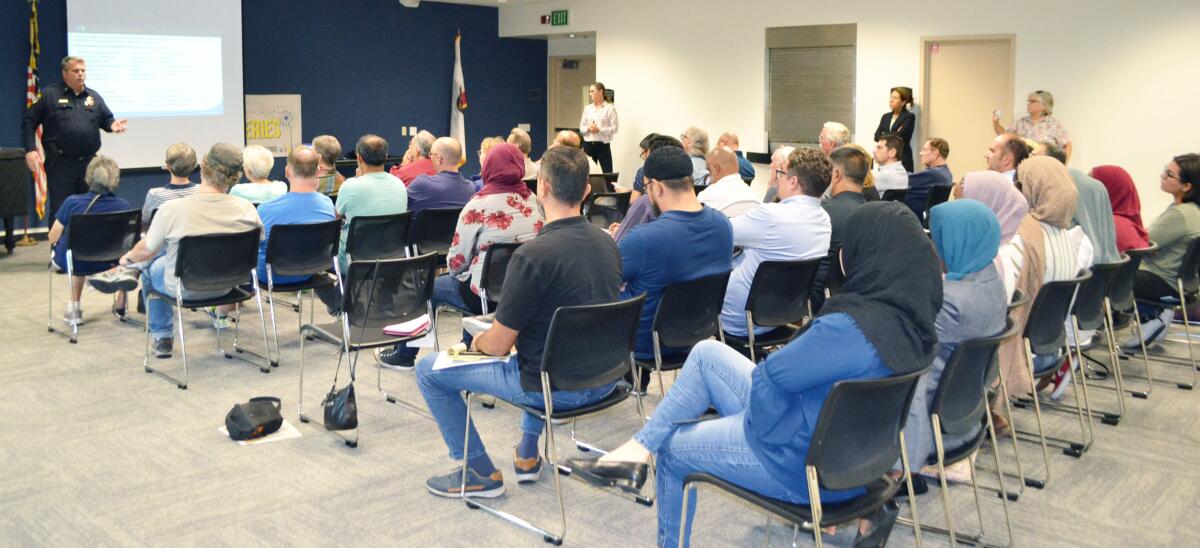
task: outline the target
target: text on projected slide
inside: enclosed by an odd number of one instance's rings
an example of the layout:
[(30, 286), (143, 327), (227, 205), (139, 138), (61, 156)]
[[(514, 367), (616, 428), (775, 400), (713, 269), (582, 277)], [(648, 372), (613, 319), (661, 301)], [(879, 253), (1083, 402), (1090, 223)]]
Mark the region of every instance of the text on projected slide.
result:
[(220, 37), (165, 35), (70, 32), (68, 38), (72, 55), (82, 57), (87, 63), (87, 85), (99, 92), (117, 117), (154, 117), (187, 115), (200, 116), (223, 114), (221, 58), (221, 41)]

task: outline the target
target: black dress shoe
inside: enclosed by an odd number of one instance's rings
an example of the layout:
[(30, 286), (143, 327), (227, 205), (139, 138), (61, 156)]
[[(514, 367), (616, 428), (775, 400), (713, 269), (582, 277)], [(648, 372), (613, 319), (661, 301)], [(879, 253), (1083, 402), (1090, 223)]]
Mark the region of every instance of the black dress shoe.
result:
[(615, 487), (630, 493), (638, 493), (648, 477), (648, 467), (647, 463), (621, 462), (607, 462), (591, 459), (568, 459), (567, 466), (571, 468), (573, 473), (578, 474), (580, 478), (594, 485), (602, 487)]
[(880, 548), (884, 547), (896, 522), (899, 511), (899, 505), (893, 500), (889, 500), (868, 518), (870, 522), (870, 528), (864, 533), (860, 530), (857, 534), (852, 546), (856, 548)]

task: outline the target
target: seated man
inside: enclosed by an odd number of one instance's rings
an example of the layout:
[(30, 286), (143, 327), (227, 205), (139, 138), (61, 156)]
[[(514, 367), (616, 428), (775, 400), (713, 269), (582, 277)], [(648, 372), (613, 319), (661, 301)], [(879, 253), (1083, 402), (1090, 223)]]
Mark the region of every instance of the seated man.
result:
[[(726, 334), (738, 337), (748, 337), (748, 327), (746, 323), (745, 306), (753, 279), (760, 263), (767, 260), (790, 261), (823, 258), (828, 252), (831, 234), (830, 218), (821, 207), (819, 197), (830, 183), (831, 163), (820, 150), (812, 148), (798, 148), (789, 156), (785, 174), (776, 179), (780, 203), (760, 204), (747, 213), (732, 220), (734, 245), (743, 248), (743, 253), (734, 259), (734, 266), (727, 290), (720, 320)], [(758, 328), (755, 334), (766, 333), (770, 329)]]
[[(288, 156), (285, 171), (285, 175), (290, 184), (290, 192), (276, 199), (258, 206), (258, 212), (265, 231), (259, 250), (258, 271), (259, 280), (265, 284), (267, 280), (266, 261), (267, 246), (273, 225), (283, 224), (303, 224), (324, 222), (334, 220), (336, 213), (331, 199), (317, 191), (318, 184), (319, 154), (308, 146), (297, 146)], [(299, 283), (307, 281), (308, 277), (300, 276), (285, 276), (273, 275), (272, 281), (274, 286)]]
[(143, 231), (147, 230), (154, 214), (161, 205), (168, 201), (194, 194), (198, 189), (198, 185), (189, 179), (190, 174), (198, 167), (195, 150), (185, 143), (176, 143), (167, 148), (164, 168), (170, 175), (170, 180), (165, 186), (149, 188), (143, 203), (142, 214)]
[[(831, 166), (830, 198), (823, 200), (821, 205), (829, 216), (831, 225), (830, 250), (840, 249), (844, 237), (849, 229), (849, 217), (867, 201), (863, 193), (863, 181), (869, 172), (869, 158), (866, 153), (853, 146), (843, 146), (832, 150), (829, 155)], [(818, 272), (809, 297), (814, 313), (819, 312), (825, 301), (826, 282), (830, 265), (826, 264)]]
[[(452, 459), (464, 459), (467, 470), (466, 490), (479, 497), (499, 497), (505, 490), (501, 472), (494, 467), (473, 425), (469, 427), (471, 453), (463, 456), (466, 410), (461, 391), (492, 394), (509, 401), (540, 407), (543, 403), (539, 370), (546, 338), (553, 314), (559, 307), (615, 302), (621, 281), (621, 264), (617, 246), (604, 231), (591, 225), (578, 212), (587, 191), (587, 157), (580, 149), (565, 146), (546, 151), (539, 175), (537, 197), (545, 211), (546, 223), (536, 238), (522, 245), (512, 256), (505, 285), (504, 299), (500, 302), (492, 327), (474, 339), (472, 345), (480, 352), (497, 357), (496, 361), (481, 365), (433, 370), (436, 355), (425, 356), (417, 366), (417, 384), (439, 427)], [(523, 436), (516, 450), (514, 465), (518, 482), (536, 481), (543, 465), (536, 446), (545, 424), (537, 417), (525, 414), (520, 425)], [(555, 408), (569, 409), (600, 400), (613, 391), (615, 384), (584, 391), (554, 391), (552, 398)], [(432, 477), (425, 484), (433, 495), (458, 498), (461, 492), (462, 469), (445, 475)], [(507, 357), (516, 343), (517, 356)]]
[(908, 189), (904, 201), (916, 215), (918, 219), (924, 219), (926, 214), (925, 207), (931, 189), (937, 186), (950, 187), (954, 184), (952, 174), (947, 164), (948, 155), (950, 151), (947, 141), (937, 137), (927, 140), (923, 145), (919, 154), (919, 159), (926, 169), (922, 171), (908, 174)]
[(1010, 180), (1015, 182), (1018, 167), (1032, 152), (1020, 136), (1010, 133), (1003, 133), (994, 138), (985, 154), (985, 158), (989, 170), (996, 171), (1004, 175)]
[[(730, 271), (732, 263), (732, 231), (730, 223), (721, 213), (700, 203), (694, 193), (691, 176), (692, 166), (690, 159), (681, 148), (670, 146), (657, 149), (648, 156), (645, 163), (646, 191), (649, 201), (662, 213), (654, 222), (638, 225), (619, 241), (622, 261), (622, 278), (626, 284), (620, 299), (627, 299), (645, 293), (635, 355), (638, 359), (654, 361), (651, 327), (664, 289), (669, 285)], [(665, 358), (684, 353), (688, 349), (664, 347), (661, 352)], [(649, 370), (643, 370), (641, 389), (645, 390)], [(738, 179), (734, 183), (746, 187), (745, 183)]]
[(778, 185), (777, 183), (781, 173), (786, 173), (786, 167), (788, 159), (795, 147), (785, 145), (779, 147), (771, 154), (769, 168), (768, 188), (764, 195), (762, 203), (777, 203), (779, 199), (777, 192)]
[[(575, 131), (569, 130), (562, 130), (557, 133), (554, 140), (549, 146), (547, 150), (561, 146), (565, 146), (582, 150), (582, 144), (580, 134)], [(599, 174), (603, 173), (603, 169), (597, 161), (589, 156), (588, 158), (589, 166), (589, 174)], [(541, 159), (535, 165), (534, 173), (540, 171)]]
[[(49, 232), (48, 239), (53, 250), (53, 263), (60, 272), (67, 272), (66, 254), (69, 244), (69, 224), (73, 215), (117, 212), (132, 209), (126, 200), (114, 195), (119, 183), (120, 173), (116, 162), (106, 156), (97, 156), (88, 163), (84, 177), (89, 189), (88, 193), (69, 196), (55, 212), (55, 219)], [(63, 314), (63, 322), (78, 325), (83, 323), (80, 301), (85, 283), (85, 276), (104, 272), (114, 265), (110, 262), (99, 263), (75, 260), (73, 266), (72, 294)], [(125, 291), (118, 291), (113, 311), (123, 317), (125, 304)], [(122, 289), (134, 289), (134, 285)]]
[(697, 197), (700, 203), (713, 208), (731, 218), (743, 214), (756, 206), (760, 202), (739, 174), (737, 157), (732, 150), (726, 147), (717, 147), (707, 155), (706, 164), (709, 174), (709, 180), (714, 181), (702, 190)]
[[(228, 190), (240, 179), (242, 170), (242, 154), (239, 148), (230, 144), (218, 143), (212, 147), (201, 163), (201, 182), (199, 191), (191, 196), (171, 201), (162, 206), (145, 237), (120, 259), (121, 266), (155, 259), (142, 274), (142, 288), (151, 287), (169, 295), (178, 295), (181, 290), (183, 299), (200, 299), (218, 297), (228, 291), (194, 292), (182, 289), (174, 274), (180, 239), (186, 236), (243, 232), (262, 226), (256, 209), (249, 201), (228, 194)], [(157, 298), (147, 299), (147, 325), (154, 342), (154, 352), (158, 358), (169, 358), (172, 354), (174, 319), (171, 304)]]
[[(609, 232), (618, 243), (628, 232), (638, 225), (652, 221), (658, 217), (658, 213), (647, 196), (643, 194), (631, 202), (630, 206), (623, 220), (619, 223), (614, 223), (609, 226)], [(671, 146), (682, 149), (682, 145), (679, 140), (669, 136), (656, 134), (647, 141), (647, 155), (660, 147)]]
[(418, 175), (409, 185), (407, 189), (409, 211), (416, 212), (424, 209), (441, 208), (459, 208), (466, 204), (475, 192), (473, 185), (459, 174), (460, 162), (462, 158), (462, 147), (454, 138), (444, 137), (436, 140), (431, 149), (429, 157), (436, 171), (436, 175)]
[(707, 131), (691, 125), (681, 134), (680, 138), (684, 150), (690, 155), (693, 165), (693, 180), (697, 187), (706, 187), (712, 180), (706, 162), (706, 157), (709, 151), (709, 137)]
[(874, 181), (874, 187), (881, 198), (890, 190), (908, 190), (908, 174), (905, 170), (900, 158), (901, 152), (905, 142), (897, 134), (884, 134), (877, 142), (874, 152), (874, 158), (877, 164)]
[(755, 171), (753, 165), (744, 155), (743, 151), (740, 150), (740, 140), (736, 133), (730, 131), (722, 134), (718, 139), (717, 143), (718, 147), (727, 147), (733, 151), (737, 158), (739, 175), (744, 181), (748, 182), (753, 180), (755, 176)]
[(530, 159), (530, 155), (532, 148), (532, 139), (528, 132), (518, 127), (512, 129), (506, 140), (507, 143), (516, 145), (524, 157), (525, 174), (525, 178), (536, 178), (538, 170), (538, 165)]
[(410, 139), (409, 146), (402, 160), (402, 165), (395, 166), (390, 170), (390, 174), (398, 178), (406, 185), (410, 184), (416, 177), (423, 174), (428, 175), (435, 175), (437, 172), (429, 156), (435, 139), (434, 135), (428, 131), (422, 130)]

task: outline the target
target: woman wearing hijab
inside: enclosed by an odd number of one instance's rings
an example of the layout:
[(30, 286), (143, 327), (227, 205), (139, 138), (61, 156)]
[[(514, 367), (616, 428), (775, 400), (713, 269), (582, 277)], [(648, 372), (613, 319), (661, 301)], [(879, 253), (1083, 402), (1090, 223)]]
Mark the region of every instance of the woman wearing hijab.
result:
[[(943, 304), (935, 320), (939, 349), (930, 371), (922, 376), (910, 408), (905, 433), (911, 472), (918, 472), (936, 447), (929, 412), (946, 363), (961, 341), (998, 335), (1005, 328), (1007, 301), (1004, 287), (994, 263), (1001, 242), (1001, 226), (995, 214), (983, 203), (969, 199), (962, 199), (938, 205), (930, 210), (930, 233), (945, 273), (943, 279)], [(973, 431), (970, 436), (944, 438), (944, 443), (948, 452), (975, 436)]]
[[(446, 305), (475, 314), (481, 314), (479, 291), (484, 253), (493, 243), (523, 242), (534, 238), (542, 227), (543, 217), (533, 194), (523, 180), (524, 174), (524, 156), (516, 145), (498, 142), (490, 148), (485, 157), (482, 168), (483, 187), (467, 203), (460, 214), (447, 256), (448, 273), (437, 277), (434, 284), (432, 306)], [(377, 357), (382, 365), (408, 370), (413, 368), (418, 349), (401, 344), (391, 348), (377, 351)]]
[[(1149, 227), (1149, 239), (1159, 246), (1155, 254), (1144, 258), (1137, 273), (1134, 284), (1134, 295), (1140, 299), (1158, 299), (1162, 297), (1177, 297), (1176, 279), (1188, 246), (1195, 238), (1200, 237), (1200, 156), (1194, 153), (1177, 156), (1165, 166), (1160, 178), (1160, 189), (1172, 196), (1173, 202)], [(1174, 314), (1174, 307), (1153, 307), (1139, 303), (1138, 308), (1142, 323), (1141, 330), (1147, 346), (1165, 334)], [(1139, 340), (1126, 341), (1122, 346), (1132, 349), (1140, 346)]]
[(1140, 202), (1134, 182), (1128, 173), (1118, 166), (1105, 165), (1093, 168), (1090, 173), (1091, 177), (1101, 182), (1106, 188), (1112, 211), (1116, 236), (1116, 245), (1119, 252), (1149, 247), (1149, 235), (1143, 224), (1140, 214)]
[[(757, 366), (733, 349), (712, 340), (695, 346), (680, 374), (649, 422), (628, 442), (599, 460), (571, 460), (568, 464), (582, 478), (595, 484), (637, 491), (645, 481), (651, 456), (657, 456), (658, 546), (677, 546), (684, 477), (693, 472), (708, 472), (769, 497), (800, 503), (810, 501), (804, 470), (811, 437), (825, 399), (837, 381), (879, 378), (921, 370), (929, 365), (936, 355), (937, 341), (934, 318), (942, 304), (942, 287), (934, 251), (915, 216), (900, 202), (880, 202), (862, 205), (851, 217), (840, 255), (846, 278), (843, 292), (829, 299), (805, 332)], [(871, 520), (866, 539), (886, 539), (899, 508), (886, 504)], [(821, 491), (822, 502), (843, 501), (862, 494), (861, 490)], [(695, 423), (680, 424), (701, 416), (711, 405), (722, 418)]]
[(957, 187), (957, 198), (966, 198), (981, 202), (993, 212), (997, 218), (1000, 226), (1000, 249), (994, 261), (1005, 287), (1007, 299), (1011, 299), (1022, 264), (1021, 250), (1011, 245), (1018, 230), (1029, 209), (1029, 203), (1009, 179), (1000, 173), (992, 171), (969, 172)]
[[(1066, 167), (1057, 160), (1046, 156), (1035, 156), (1024, 161), (1018, 169), (1018, 179), (1022, 184), (1022, 193), (1029, 203), (1029, 213), (1022, 221), (1011, 244), (1020, 255), (1021, 265), (1015, 285), (1033, 302), (1043, 284), (1073, 278), (1093, 264), (1093, 249), (1091, 243), (1081, 227), (1070, 228), (1077, 205), (1078, 194)], [(1029, 394), (1034, 391), (1023, 349), (1023, 341), (1017, 336), (1002, 344), (999, 350), (999, 359), (1009, 395)], [(1060, 395), (1067, 385), (1067, 369), (1071, 361), (1048, 355), (1034, 357), (1035, 374), (1062, 365), (1054, 381), (1056, 395)], [(1024, 306), (1011, 311), (1010, 316), (1018, 330), (1024, 330), (1031, 306)]]

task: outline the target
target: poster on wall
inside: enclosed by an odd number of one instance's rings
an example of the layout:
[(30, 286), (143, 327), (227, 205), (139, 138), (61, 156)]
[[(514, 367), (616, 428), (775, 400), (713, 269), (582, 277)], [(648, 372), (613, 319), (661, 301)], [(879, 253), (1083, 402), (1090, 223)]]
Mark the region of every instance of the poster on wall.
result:
[(272, 152), (275, 157), (286, 157), (291, 149), (302, 144), (301, 107), (301, 94), (272, 94), (270, 95), (245, 95), (246, 145), (256, 144), (263, 146)]

